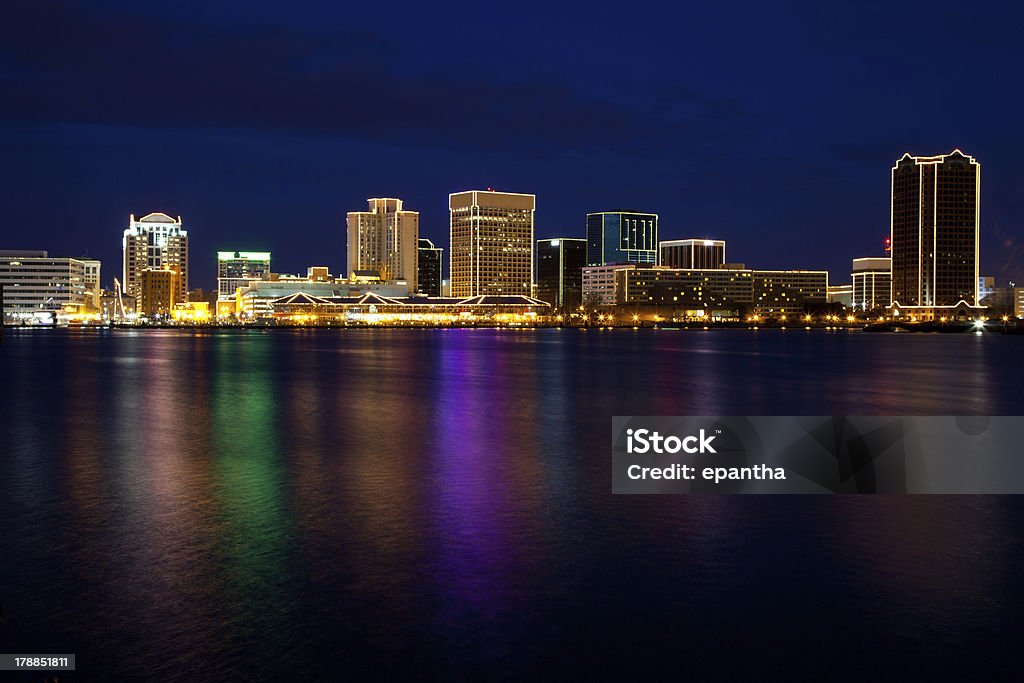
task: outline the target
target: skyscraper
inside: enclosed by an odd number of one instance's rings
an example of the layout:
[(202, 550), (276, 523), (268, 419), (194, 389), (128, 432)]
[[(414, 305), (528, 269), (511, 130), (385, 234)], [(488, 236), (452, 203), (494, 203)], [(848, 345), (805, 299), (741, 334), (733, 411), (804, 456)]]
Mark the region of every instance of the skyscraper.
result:
[(450, 263), (451, 295), (455, 297), (468, 297), (482, 295), (531, 295), (533, 278), (533, 246), (535, 203), (535, 195), (529, 194), (474, 190), (450, 194), (449, 198), (450, 210)]
[(382, 280), (401, 280), (407, 283), (409, 293), (415, 293), (417, 289), (418, 228), (419, 212), (403, 210), (403, 200), (391, 198), (370, 198), (368, 202), (368, 210), (363, 212), (348, 212), (347, 217), (347, 277), (356, 271), (372, 270), (378, 272)]
[(892, 169), (891, 214), (892, 304), (933, 309), (921, 315), (926, 318), (935, 318), (934, 307), (952, 307), (962, 300), (971, 306), (978, 305), (978, 255), (980, 184), (980, 164), (973, 158), (955, 150), (949, 154), (927, 157), (904, 155)]
[(418, 292), (431, 297), (441, 297), (443, 259), (443, 249), (436, 247), (431, 240), (420, 237), (418, 251)]
[(713, 269), (723, 267), (726, 261), (725, 240), (695, 239), (686, 239), (682, 240), (663, 241), (659, 243), (659, 265), (672, 268)]
[(582, 271), (586, 264), (587, 240), (559, 238), (557, 239), (537, 240), (537, 264), (536, 268), (537, 288), (537, 298), (551, 304), (553, 311), (567, 311), (577, 309), (582, 304)]
[(587, 214), (586, 222), (587, 250), (587, 265), (592, 266), (608, 265), (620, 263), (656, 264), (658, 255), (658, 215), (654, 214), (629, 211), (612, 211)]
[(271, 252), (226, 252), (220, 251), (218, 255), (218, 301), (234, 300), (238, 288), (247, 286), (254, 280), (260, 280), (271, 271)]
[(189, 271), (189, 257), (188, 234), (184, 228), (180, 216), (176, 220), (163, 213), (151, 213), (137, 220), (131, 214), (129, 226), (123, 233), (123, 280), (120, 285), (130, 298), (140, 295), (141, 272), (146, 269), (171, 269), (179, 274), (175, 284), (179, 289), (175, 300), (184, 302), (187, 298)]

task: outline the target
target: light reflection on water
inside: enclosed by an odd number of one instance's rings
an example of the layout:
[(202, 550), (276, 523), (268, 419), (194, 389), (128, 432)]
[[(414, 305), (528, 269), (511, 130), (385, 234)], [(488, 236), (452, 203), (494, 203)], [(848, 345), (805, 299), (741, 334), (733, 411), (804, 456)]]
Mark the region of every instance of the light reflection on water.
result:
[[(838, 675), (830, 667), (892, 656), (894, 646), (907, 657), (888, 671), (953, 672), (965, 646), (985, 656), (992, 672), (1015, 657), (1001, 636), (1021, 628), (1021, 505), (1015, 497), (611, 497), (607, 433), (614, 414), (1020, 414), (1024, 405), (1020, 340), (995, 336), (830, 335), (795, 331), (728, 332), (415, 330), (231, 332), (230, 333), (9, 332), (0, 351), (5, 400), (0, 423), (5, 440), (0, 469), (0, 600), (9, 619), (0, 628), (0, 650), (73, 651), (95, 671), (165, 680), (225, 677), (444, 675), (622, 672), (645, 668), (643, 653), (685, 654), (692, 667), (738, 674), (771, 670)], [(795, 664), (780, 653), (796, 642), (805, 649)]]

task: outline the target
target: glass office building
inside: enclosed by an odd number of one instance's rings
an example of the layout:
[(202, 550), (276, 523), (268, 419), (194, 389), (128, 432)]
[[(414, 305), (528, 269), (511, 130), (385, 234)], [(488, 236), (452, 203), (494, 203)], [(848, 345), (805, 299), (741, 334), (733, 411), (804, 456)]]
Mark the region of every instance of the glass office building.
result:
[(621, 263), (656, 264), (658, 255), (658, 214), (627, 211), (589, 213), (586, 220), (587, 238), (587, 266), (599, 266)]
[(587, 241), (583, 239), (556, 238), (552, 239), (539, 240), (536, 247), (537, 263), (535, 271), (537, 278), (537, 298), (550, 304), (555, 311), (564, 311), (576, 309), (582, 304), (582, 272), (586, 262)]

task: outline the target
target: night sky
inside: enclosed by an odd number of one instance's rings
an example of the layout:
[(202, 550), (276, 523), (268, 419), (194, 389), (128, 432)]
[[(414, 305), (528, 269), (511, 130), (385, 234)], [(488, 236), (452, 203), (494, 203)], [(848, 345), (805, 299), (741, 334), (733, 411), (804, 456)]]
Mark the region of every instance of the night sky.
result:
[(960, 148), (982, 163), (982, 273), (1024, 282), (1024, 164), (1022, 6), (1015, 3), (912, 2), (667, 4), (632, 1), (601, 9), (551, 3), (302, 3), (177, 1), (173, 3), (6, 0), (0, 19), (0, 132), (2, 143), (0, 248), (44, 248), (55, 254), (100, 257), (105, 287), (121, 271), (120, 240), (129, 215), (160, 211), (183, 217), (192, 242), (192, 286), (214, 286), (216, 250), (271, 250), (276, 272), (302, 272), (312, 263), (344, 268), (344, 212), (364, 209), (367, 196), (398, 196), (421, 215), (421, 234), (448, 248), (448, 192), (485, 187), (537, 194), (537, 237), (582, 236), (586, 212), (628, 207), (660, 213), (660, 238), (707, 237), (727, 239), (728, 258), (755, 267), (828, 268), (833, 283), (849, 282), (850, 258), (880, 254), (888, 231), (890, 167), (902, 153), (937, 154)]

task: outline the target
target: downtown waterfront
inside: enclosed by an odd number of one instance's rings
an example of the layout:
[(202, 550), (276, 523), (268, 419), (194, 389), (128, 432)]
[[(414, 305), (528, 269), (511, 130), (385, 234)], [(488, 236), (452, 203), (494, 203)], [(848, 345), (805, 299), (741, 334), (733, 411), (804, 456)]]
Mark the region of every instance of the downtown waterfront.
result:
[(1020, 340), (999, 334), (911, 335), (791, 330), (309, 330), (8, 330), (0, 348), (3, 454), (0, 464), (0, 651), (76, 652), (79, 669), (66, 680), (201, 680), (324, 680), (407, 677), (449, 678), (651, 674), (812, 678), (1007, 675), (1019, 667), (1019, 654), (1004, 634), (1021, 632), (1024, 591), (1016, 577), (1024, 564), (1024, 505), (1019, 496), (612, 496), (608, 431), (612, 415), (1011, 415), (1024, 413)]

